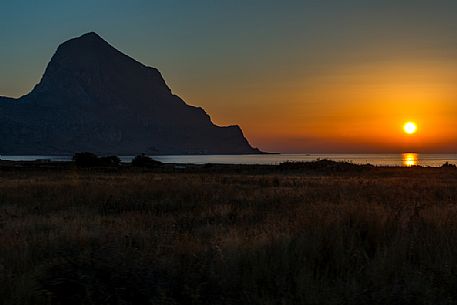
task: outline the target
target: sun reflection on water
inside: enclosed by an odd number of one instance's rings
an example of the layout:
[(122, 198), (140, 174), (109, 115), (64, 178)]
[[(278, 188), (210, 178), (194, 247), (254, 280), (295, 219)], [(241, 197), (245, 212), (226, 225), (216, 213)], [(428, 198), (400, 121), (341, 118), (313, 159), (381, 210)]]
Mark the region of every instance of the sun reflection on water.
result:
[(402, 160), (403, 166), (409, 167), (416, 166), (418, 165), (419, 159), (418, 154), (416, 153), (406, 153), (402, 154)]

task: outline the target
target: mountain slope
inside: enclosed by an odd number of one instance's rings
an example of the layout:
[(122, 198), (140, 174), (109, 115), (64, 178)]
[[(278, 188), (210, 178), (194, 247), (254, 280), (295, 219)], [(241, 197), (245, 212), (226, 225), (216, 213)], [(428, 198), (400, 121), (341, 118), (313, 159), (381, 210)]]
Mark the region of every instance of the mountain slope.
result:
[(41, 80), (30, 93), (18, 99), (0, 97), (0, 154), (68, 154), (80, 151), (90, 151), (102, 154), (134, 154), (142, 152), (153, 154), (250, 154), (261, 152), (251, 147), (238, 126), (219, 127), (213, 124), (210, 118), (202, 108), (190, 106), (177, 96), (172, 94), (158, 70), (144, 65), (115, 49), (94, 32), (70, 40), (60, 45), (49, 63)]

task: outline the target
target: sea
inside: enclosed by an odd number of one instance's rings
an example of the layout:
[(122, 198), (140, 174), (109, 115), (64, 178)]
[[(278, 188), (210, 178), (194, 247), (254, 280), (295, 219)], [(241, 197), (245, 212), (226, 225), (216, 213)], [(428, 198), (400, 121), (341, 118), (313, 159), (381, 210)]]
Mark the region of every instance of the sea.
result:
[[(337, 161), (344, 161), (359, 164), (371, 164), (377, 166), (400, 166), (409, 167), (413, 166), (434, 167), (439, 167), (447, 162), (451, 164), (457, 164), (457, 154), (429, 154), (407, 153), (400, 153), (398, 154), (273, 154), (251, 155), (166, 155), (150, 156), (154, 159), (166, 163), (189, 164), (205, 164), (209, 163), (226, 164), (277, 164), (288, 161), (296, 162), (303, 161), (303, 162), (327, 159)], [(11, 156), (1, 155), (0, 160), (21, 161), (50, 160), (48, 161), (67, 161), (71, 160), (72, 156), (46, 156), (42, 155), (16, 156)], [(120, 156), (121, 162), (130, 162), (135, 156)]]

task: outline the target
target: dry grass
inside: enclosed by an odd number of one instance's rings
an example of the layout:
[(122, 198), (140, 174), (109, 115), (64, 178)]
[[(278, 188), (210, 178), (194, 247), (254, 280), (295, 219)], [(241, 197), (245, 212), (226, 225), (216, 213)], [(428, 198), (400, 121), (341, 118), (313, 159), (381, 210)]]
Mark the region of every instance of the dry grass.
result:
[(457, 169), (374, 169), (333, 173), (294, 170), (250, 172), (203, 170), (174, 173), (121, 169), (106, 171), (70, 168), (41, 170), (24, 168), (0, 172), (0, 303), (5, 304), (215, 304), (457, 304)]

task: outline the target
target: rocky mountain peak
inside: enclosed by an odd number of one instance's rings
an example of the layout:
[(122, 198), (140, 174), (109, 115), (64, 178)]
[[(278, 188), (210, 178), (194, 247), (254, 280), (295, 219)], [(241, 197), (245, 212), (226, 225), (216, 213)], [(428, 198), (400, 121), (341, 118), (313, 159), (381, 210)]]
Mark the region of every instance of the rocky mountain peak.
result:
[(91, 151), (101, 153), (129, 154), (142, 152), (154, 154), (229, 153), (255, 153), (259, 151), (250, 146), (238, 126), (219, 127), (213, 124), (210, 118), (203, 109), (189, 105), (172, 93), (158, 70), (144, 65), (114, 48), (96, 33), (92, 32), (62, 43), (52, 57), (40, 82), (29, 94), (11, 103), (11, 99), (0, 98), (0, 153), (26, 154), (72, 153), (79, 151)]

